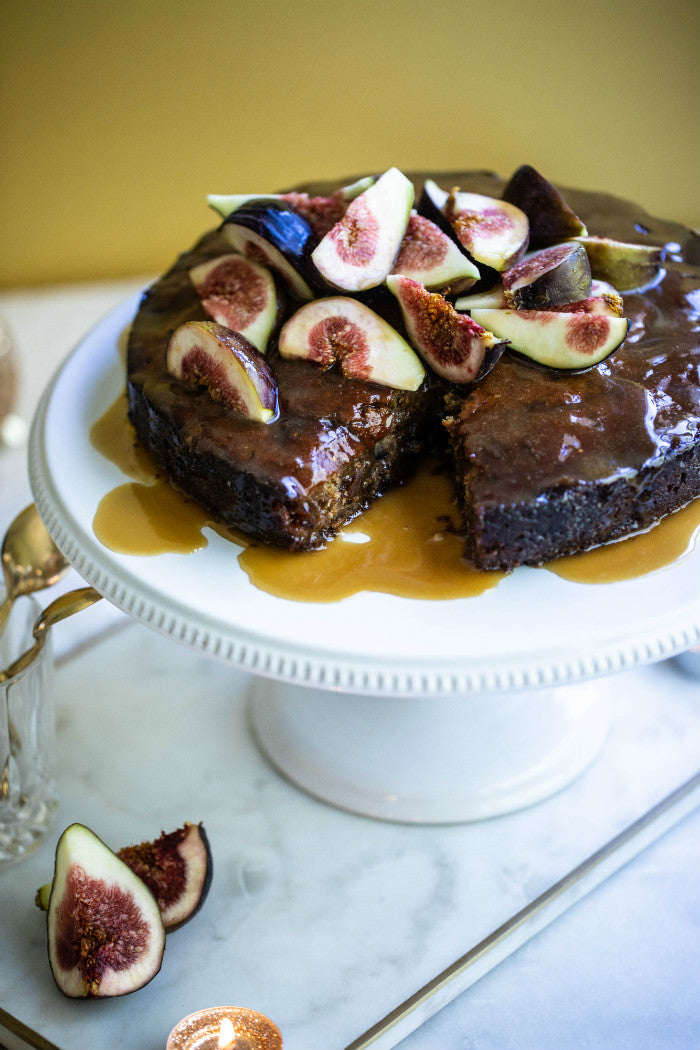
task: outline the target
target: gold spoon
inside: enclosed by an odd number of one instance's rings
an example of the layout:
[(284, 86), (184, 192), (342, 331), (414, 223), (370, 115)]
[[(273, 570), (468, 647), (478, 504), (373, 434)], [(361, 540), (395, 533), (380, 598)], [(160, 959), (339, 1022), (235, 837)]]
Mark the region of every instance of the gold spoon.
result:
[(30, 504), (15, 519), (9, 527), (2, 545), (2, 570), (6, 587), (6, 596), (0, 607), (0, 634), (4, 628), (14, 601), (19, 596), (36, 592), (51, 586), (63, 577), (70, 565), (54, 544), (45, 527), (34, 504)]
[(36, 622), (33, 630), (34, 644), (4, 670), (0, 672), (0, 684), (22, 671), (30, 664), (44, 643), (47, 631), (62, 620), (88, 607), (101, 599), (102, 595), (92, 587), (87, 586), (65, 593), (48, 605)]

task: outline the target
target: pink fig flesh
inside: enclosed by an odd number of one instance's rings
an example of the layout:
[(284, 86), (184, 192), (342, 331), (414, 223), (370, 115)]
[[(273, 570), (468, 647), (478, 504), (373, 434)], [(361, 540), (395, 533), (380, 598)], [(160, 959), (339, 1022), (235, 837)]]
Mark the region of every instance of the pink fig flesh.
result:
[(458, 294), (470, 288), (479, 277), (478, 269), (446, 234), (434, 222), (416, 213), (412, 213), (392, 272), (414, 279), (430, 290), (444, 289), (448, 287), (451, 293)]
[(419, 283), (400, 275), (391, 275), (386, 282), (399, 302), (411, 343), (427, 364), (441, 377), (455, 383), (465, 384), (483, 376), (494, 365), (503, 349), (502, 342), (467, 315), (458, 313), (446, 299), (438, 293), (429, 292)]
[(120, 849), (116, 855), (147, 885), (157, 902), (166, 931), (170, 932), (187, 922), (201, 907), (208, 893), (212, 877), (212, 863), (210, 847), (202, 824), (185, 823), (183, 827), (169, 833), (164, 832), (154, 841)]
[(505, 271), (502, 278), (506, 305), (514, 309), (539, 309), (546, 310), (559, 305), (588, 298), (591, 292), (591, 273), (587, 255), (583, 247), (570, 242), (540, 250), (527, 256), (519, 263)]
[(274, 280), (269, 270), (256, 262), (236, 254), (227, 254), (205, 262), (190, 270), (190, 277), (202, 302), (204, 309), (212, 320), (244, 336), (259, 350), (264, 353), (277, 316), (277, 295)]
[(345, 376), (405, 390), (418, 390), (425, 377), (425, 371), (418, 357), (403, 337), (382, 318), (368, 307), (355, 299), (340, 296), (317, 300), (303, 306), (287, 321), (281, 330), (279, 340), (279, 352), (282, 357), (307, 360), (325, 369), (337, 363)]
[(96, 836), (82, 825), (75, 824), (66, 829), (59, 840), (47, 919), (49, 962), (59, 989), (70, 998), (98, 998), (124, 995), (136, 990), (150, 981), (160, 969), (165, 945), (165, 931), (156, 901), (144, 883)]

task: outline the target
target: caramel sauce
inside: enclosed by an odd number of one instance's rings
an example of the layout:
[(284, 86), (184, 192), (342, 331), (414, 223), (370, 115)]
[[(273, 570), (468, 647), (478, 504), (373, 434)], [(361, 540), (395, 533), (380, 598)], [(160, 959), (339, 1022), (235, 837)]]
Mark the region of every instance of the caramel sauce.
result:
[[(385, 495), (323, 550), (311, 552), (289, 552), (260, 544), (215, 525), (201, 507), (176, 491), (158, 471), (149, 455), (139, 446), (128, 418), (124, 392), (90, 430), (90, 439), (95, 449), (133, 479), (107, 493), (99, 505), (92, 525), (96, 536), (106, 547), (120, 553), (145, 556), (163, 553), (191, 553), (208, 545), (202, 530), (207, 526), (243, 547), (237, 561), (256, 587), (275, 596), (299, 601), (334, 602), (362, 591), (384, 592), (404, 597), (440, 600), (475, 596), (498, 585), (506, 573), (481, 572), (470, 567), (462, 557), (462, 543), (455, 529), (450, 480), (427, 465), (413, 480)], [(577, 555), (561, 558), (544, 567), (567, 580), (589, 584), (609, 583), (640, 576), (668, 565), (691, 550), (700, 527), (700, 498), (642, 534)]]

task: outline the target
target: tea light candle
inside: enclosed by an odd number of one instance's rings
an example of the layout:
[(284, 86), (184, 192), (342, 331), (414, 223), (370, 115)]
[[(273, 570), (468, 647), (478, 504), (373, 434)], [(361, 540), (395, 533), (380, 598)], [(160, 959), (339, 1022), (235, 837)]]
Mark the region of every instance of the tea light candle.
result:
[(270, 1019), (259, 1013), (244, 1008), (223, 1006), (205, 1009), (189, 1015), (180, 1021), (169, 1035), (165, 1050), (282, 1050), (283, 1044), (280, 1032)]

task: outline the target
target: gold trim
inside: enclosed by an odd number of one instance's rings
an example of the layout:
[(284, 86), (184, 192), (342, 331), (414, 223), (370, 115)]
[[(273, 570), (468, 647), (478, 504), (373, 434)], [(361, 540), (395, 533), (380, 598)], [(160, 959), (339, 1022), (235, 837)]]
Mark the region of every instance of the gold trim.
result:
[[(361, 1036), (346, 1046), (344, 1050), (365, 1050), (439, 992), (525, 925), (527, 921), (542, 913), (587, 875), (597, 873), (597, 879), (579, 896), (572, 897), (552, 919), (557, 917), (636, 856), (700, 804), (700, 772), (698, 772), (540, 895), (412, 995)], [(624, 853), (624, 847), (634, 844), (634, 852)], [(613, 859), (614, 865), (603, 871), (605, 862)], [(643, 836), (644, 831), (651, 831), (651, 836)], [(688, 804), (680, 813), (682, 802)], [(401, 1033), (401, 1039), (407, 1035), (406, 1031)], [(671, 815), (674, 819), (663, 821)]]
[(47, 1040), (38, 1033), (13, 1017), (0, 1006), (0, 1029), (4, 1028), (13, 1035), (23, 1039), (27, 1045), (35, 1050), (61, 1050), (57, 1045)]

